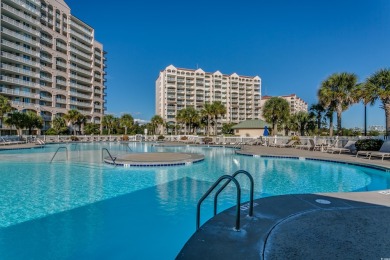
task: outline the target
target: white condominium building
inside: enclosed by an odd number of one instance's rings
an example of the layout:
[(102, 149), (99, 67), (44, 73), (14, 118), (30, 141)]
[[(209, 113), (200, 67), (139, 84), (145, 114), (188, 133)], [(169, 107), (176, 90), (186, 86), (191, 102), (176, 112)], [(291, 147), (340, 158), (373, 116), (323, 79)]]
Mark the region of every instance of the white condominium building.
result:
[[(289, 95), (279, 96), (279, 97), (284, 99), (289, 103), (290, 107), (290, 113), (296, 113), (300, 111), (307, 112), (308, 112), (308, 105), (304, 100), (300, 98), (295, 94), (293, 94)], [(261, 107), (263, 107), (266, 101), (273, 97), (271, 96), (263, 96), (261, 102)]]
[[(71, 10), (63, 0), (1, 0), (1, 42), (0, 49), (1, 53), (0, 60), (0, 94), (10, 99), (13, 107), (20, 111), (33, 111), (42, 116), (45, 121), (43, 131), (50, 127), (50, 123), (53, 118), (64, 114), (72, 109), (76, 109), (87, 117), (87, 122), (101, 123), (105, 108), (105, 52), (102, 44), (94, 40), (94, 29), (71, 14)], [(6, 129), (4, 125), (0, 125), (0, 129)]]
[(218, 71), (211, 73), (205, 72), (201, 69), (194, 70), (177, 68), (171, 65), (160, 72), (158, 79), (156, 81), (156, 114), (161, 116), (167, 123), (175, 123), (177, 113), (182, 109), (189, 107), (193, 107), (198, 110), (202, 109), (205, 103), (211, 103), (215, 101), (219, 101), (223, 103), (227, 110), (227, 114), (222, 118), (221, 123), (231, 122), (236, 123), (250, 119), (258, 119), (260, 115), (259, 111), (260, 107), (261, 89), (261, 80), (259, 76), (252, 77), (240, 76), (235, 73), (228, 75), (223, 74)]

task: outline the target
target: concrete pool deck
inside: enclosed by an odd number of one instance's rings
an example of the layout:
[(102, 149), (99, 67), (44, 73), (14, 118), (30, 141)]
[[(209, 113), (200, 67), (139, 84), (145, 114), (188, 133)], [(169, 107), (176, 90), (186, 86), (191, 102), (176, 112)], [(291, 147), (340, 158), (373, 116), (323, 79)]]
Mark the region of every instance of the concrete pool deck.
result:
[[(383, 259), (390, 258), (390, 242), (388, 238), (390, 234), (390, 189), (385, 191), (317, 194), (302, 194), (277, 196), (254, 200), (254, 217), (248, 217), (248, 204), (241, 206), (241, 228), (240, 232), (234, 231), (235, 206), (217, 215), (204, 224), (187, 242), (177, 257), (179, 259), (211, 259)], [(311, 158), (315, 159), (382, 167), (390, 170), (390, 160), (369, 159), (349, 154), (334, 154), (317, 151), (310, 151), (291, 148), (281, 148), (257, 146), (243, 146), (236, 154), (263, 156)]]

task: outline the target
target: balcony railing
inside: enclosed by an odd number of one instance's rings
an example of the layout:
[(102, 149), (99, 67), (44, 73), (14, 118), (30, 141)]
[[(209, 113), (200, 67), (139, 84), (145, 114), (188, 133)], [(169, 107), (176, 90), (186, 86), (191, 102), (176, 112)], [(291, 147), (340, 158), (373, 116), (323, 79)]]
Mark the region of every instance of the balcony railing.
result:
[(4, 88), (0, 88), (0, 93), (2, 93), (10, 95), (25, 97), (29, 97), (34, 98), (37, 96), (35, 95), (37, 94), (23, 91), (17, 91), (13, 89)]
[(71, 66), (70, 65), (71, 69), (75, 70), (75, 71), (84, 73), (85, 74), (90, 76), (91, 75), (91, 71), (83, 69), (83, 68), (72, 65)]
[(89, 83), (91, 83), (92, 79), (89, 79), (87, 78), (74, 75), (71, 74), (70, 77), (79, 81), (81, 81), (88, 84)]
[(19, 6), (24, 8), (26, 10), (38, 16), (40, 16), (40, 11), (37, 10), (26, 4), (26, 2), (23, 2), (19, 0), (11, 0), (9, 1), (13, 2)]
[(40, 25), (40, 24), (39, 20), (34, 19), (31, 17), (16, 9), (4, 3), (3, 4), (2, 8), (14, 14), (18, 17), (36, 25)]
[(24, 107), (39, 108), (40, 106), (39, 104), (31, 103), (22, 102), (18, 101), (11, 101), (12, 106), (20, 106)]
[(86, 33), (91, 36), (92, 36), (92, 31), (90, 31), (74, 22), (70, 20), (69, 23), (70, 25), (75, 27), (84, 32), (85, 33)]
[(14, 31), (8, 29), (4, 27), (1, 27), (1, 31), (6, 34), (18, 39), (25, 42), (35, 46), (40, 47), (40, 43), (34, 40)]
[(81, 56), (89, 60), (92, 60), (92, 55), (88, 55), (82, 52), (81, 52), (75, 48), (73, 47), (71, 47), (70, 50), (72, 52), (76, 53), (76, 54)]
[(73, 83), (70, 83), (70, 86), (75, 88), (78, 89), (90, 92), (92, 93), (92, 87), (88, 87), (75, 83), (71, 82)]
[(38, 78), (41, 76), (39, 75), (41, 74), (30, 71), (22, 69), (18, 67), (13, 66), (3, 63), (2, 62), (1, 67), (4, 71), (5, 70), (11, 71), (19, 74), (28, 76)]
[(52, 58), (41, 55), (40, 58), (40, 59), (50, 63), (53, 63)]
[(89, 53), (93, 54), (92, 53), (92, 48), (81, 43), (73, 39), (70, 39), (70, 43), (71, 43), (81, 48)]
[(26, 81), (16, 78), (14, 78), (7, 76), (0, 75), (0, 80), (15, 84), (21, 85), (22, 86), (26, 86), (34, 88), (38, 88), (41, 86), (37, 83), (28, 81)]
[(92, 64), (88, 63), (77, 58), (71, 56), (70, 59), (70, 60), (85, 66), (91, 68), (92, 66)]
[(32, 34), (36, 36), (38, 36), (41, 34), (36, 30), (35, 30), (30, 27), (26, 26), (19, 22), (4, 15), (3, 14), (2, 20), (19, 28)]
[(73, 35), (77, 37), (81, 40), (89, 44), (91, 44), (92, 40), (92, 37), (89, 37), (81, 34), (76, 31), (71, 29), (70, 31), (71, 35)]
[(21, 46), (9, 41), (2, 39), (2, 44), (3, 46), (7, 46), (14, 49), (31, 55), (39, 57), (37, 56), (41, 55), (37, 52), (27, 48)]
[(36, 67), (40, 67), (40, 63), (25, 59), (19, 56), (5, 52), (1, 52), (1, 55), (2, 57), (10, 59), (14, 61), (18, 61), (22, 63), (23, 63)]

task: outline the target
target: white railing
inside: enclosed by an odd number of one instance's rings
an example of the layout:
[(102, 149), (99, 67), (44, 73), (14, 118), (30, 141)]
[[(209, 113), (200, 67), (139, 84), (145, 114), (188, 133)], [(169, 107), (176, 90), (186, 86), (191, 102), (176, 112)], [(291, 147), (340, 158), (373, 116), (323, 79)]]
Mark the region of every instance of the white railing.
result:
[(71, 82), (73, 83), (70, 83), (70, 86), (78, 89), (84, 90), (90, 92), (92, 92), (92, 87), (88, 87), (75, 83)]
[(19, 73), (23, 75), (25, 75), (37, 78), (41, 77), (40, 76), (40, 74), (30, 71), (22, 69), (18, 67), (17, 67), (2, 63), (1, 66), (2, 69)]
[(70, 43), (74, 44), (87, 51), (87, 52), (92, 54), (92, 47), (87, 46), (73, 39), (70, 39)]
[(36, 95), (32, 93), (23, 91), (17, 91), (13, 89), (4, 88), (0, 88), (0, 93), (8, 94), (12, 95), (16, 95), (24, 97), (32, 97), (32, 98), (36, 97)]
[(38, 16), (40, 16), (40, 11), (37, 10), (26, 4), (26, 2), (18, 0), (9, 0), (11, 1), (22, 7), (32, 13)]
[(1, 75), (0, 78), (1, 80), (12, 83), (17, 84), (24, 86), (30, 86), (28, 87), (38, 88), (40, 87), (38, 83), (30, 82), (31, 81), (26, 81), (19, 79), (6, 76)]
[(38, 36), (41, 34), (36, 30), (35, 30), (30, 27), (26, 26), (19, 22), (15, 20), (3, 15), (2, 20), (15, 26), (19, 28), (25, 30), (23, 31), (31, 32), (29, 33), (36, 35), (34, 36)]
[(86, 53), (81, 52), (75, 48), (74, 47), (70, 47), (70, 51), (75, 53), (83, 57), (89, 59), (87, 60), (92, 60), (92, 55), (84, 54)]
[(88, 95), (77, 92), (71, 91), (69, 91), (69, 95), (83, 98), (90, 99), (91, 99), (91, 95)]
[(69, 23), (70, 25), (75, 27), (81, 30), (91, 36), (92, 36), (92, 29), (91, 31), (86, 29), (87, 28), (85, 28), (70, 20)]
[(88, 63), (77, 58), (71, 56), (70, 58), (72, 62), (73, 61), (76, 62), (90, 68), (92, 67), (92, 64), (90, 63)]
[(8, 29), (4, 27), (1, 27), (2, 32), (19, 39), (25, 42), (29, 43), (38, 47), (40, 47), (40, 43), (34, 40), (14, 31)]
[(22, 12), (6, 4), (3, 4), (2, 8), (8, 11), (25, 20), (35, 24), (38, 25), (40, 25), (40, 21), (32, 18), (32, 17), (26, 15)]
[(34, 51), (30, 49), (23, 47), (14, 43), (3, 39), (2, 41), (2, 45), (7, 46), (20, 51), (34, 56), (39, 57), (39, 52)]

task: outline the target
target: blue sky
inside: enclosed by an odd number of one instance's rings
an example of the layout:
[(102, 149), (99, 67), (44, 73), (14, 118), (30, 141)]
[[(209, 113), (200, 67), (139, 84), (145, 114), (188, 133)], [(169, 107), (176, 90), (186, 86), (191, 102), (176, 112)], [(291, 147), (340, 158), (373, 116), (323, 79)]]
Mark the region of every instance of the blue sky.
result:
[[(95, 37), (101, 42), (108, 53), (107, 86), (107, 112), (119, 116), (123, 113), (130, 113), (136, 118), (148, 120), (155, 114), (155, 81), (160, 70), (171, 64), (183, 68), (194, 68), (199, 67), (208, 72), (219, 70), (223, 73), (253, 76), (258, 75), (262, 78), (262, 95), (285, 95), (294, 93), (310, 104), (315, 103), (317, 90), (324, 79), (335, 72), (354, 72), (362, 82), (377, 70), (390, 67), (390, 0), (298, 1), (265, 1), (261, 0), (223, 1), (184, 1), (180, 0), (162, 1), (153, 0), (135, 1), (124, 1), (114, 0), (110, 2), (99, 0), (65, 0), (71, 9), (71, 13), (95, 28)], [(355, 105), (343, 113), (343, 127), (363, 127), (363, 105)], [(379, 107), (379, 101), (375, 106), (368, 108), (368, 125), (385, 125), (384, 111)]]

